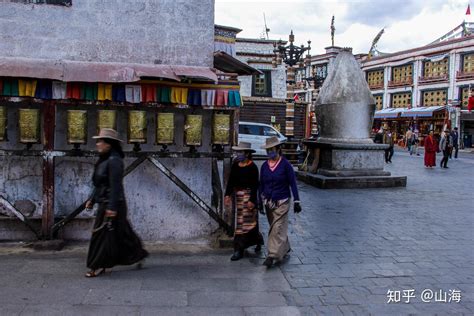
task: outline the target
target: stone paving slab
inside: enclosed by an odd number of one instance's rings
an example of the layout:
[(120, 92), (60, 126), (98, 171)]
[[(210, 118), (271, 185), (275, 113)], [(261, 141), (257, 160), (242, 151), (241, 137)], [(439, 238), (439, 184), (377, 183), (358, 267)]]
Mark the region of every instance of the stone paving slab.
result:
[[(84, 279), (86, 253), (84, 244), (72, 250), (68, 247), (60, 252), (2, 251), (0, 246), (0, 315), (283, 315), (474, 315), (474, 222), (472, 180), (474, 176), (474, 154), (462, 154), (459, 159), (449, 161), (450, 169), (424, 169), (422, 156), (410, 157), (407, 153), (398, 151), (386, 169), (396, 175), (408, 175), (407, 188), (354, 190), (321, 190), (299, 183), (303, 211), (300, 215), (290, 214), (289, 234), (292, 250), (290, 258), (283, 263), (269, 270), (261, 265), (264, 254), (255, 254), (251, 248), (245, 258), (237, 262), (230, 262), (231, 250), (214, 250), (199, 246), (188, 245), (185, 251), (175, 249), (171, 246), (155, 247), (143, 270), (137, 270), (133, 267), (118, 267), (110, 274), (94, 279)], [(420, 295), (424, 289), (442, 290), (459, 289), (463, 298), (460, 303), (421, 302)], [(416, 295), (410, 303), (388, 303), (387, 290), (403, 291), (414, 288)], [(268, 231), (268, 226), (262, 218), (262, 232)]]

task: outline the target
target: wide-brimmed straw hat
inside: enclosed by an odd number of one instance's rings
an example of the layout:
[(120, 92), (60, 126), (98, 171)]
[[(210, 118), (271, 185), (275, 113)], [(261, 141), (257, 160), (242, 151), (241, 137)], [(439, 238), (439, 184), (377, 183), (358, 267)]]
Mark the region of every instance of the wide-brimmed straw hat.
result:
[(283, 142), (280, 141), (277, 136), (273, 136), (268, 138), (267, 137), (265, 145), (261, 146), (262, 149), (267, 149), (275, 147), (282, 144)]
[(120, 142), (124, 142), (118, 137), (118, 133), (116, 130), (109, 128), (102, 128), (99, 133), (99, 135), (91, 137), (94, 139), (111, 139), (116, 140)]
[(255, 150), (251, 149), (251, 143), (247, 142), (239, 142), (238, 146), (234, 146), (233, 145), (232, 150), (237, 151), (246, 151), (250, 152), (255, 153)]

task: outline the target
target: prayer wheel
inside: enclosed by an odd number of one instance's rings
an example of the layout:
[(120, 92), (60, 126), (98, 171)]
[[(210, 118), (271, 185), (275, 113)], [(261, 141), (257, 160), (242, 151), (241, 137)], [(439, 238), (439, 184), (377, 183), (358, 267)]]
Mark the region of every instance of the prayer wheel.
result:
[(147, 122), (146, 117), (147, 111), (129, 111), (128, 130), (128, 139), (129, 143), (146, 143), (147, 139)]
[(40, 138), (39, 135), (39, 131), (40, 125), (39, 127), (40, 111), (37, 109), (19, 109), (19, 119), (20, 139), (20, 143), (31, 144), (35, 143), (39, 143)]
[(214, 116), (212, 138), (213, 140), (213, 144), (224, 145), (228, 145), (229, 143), (230, 119), (230, 115), (226, 114), (215, 114)]
[(97, 123), (97, 128), (98, 132), (103, 128), (110, 128), (116, 130), (116, 124), (117, 112), (114, 110), (98, 110)]
[(67, 121), (68, 127), (67, 131), (68, 135), (68, 144), (85, 144), (87, 141), (87, 111), (83, 110), (67, 110)]
[(7, 114), (6, 107), (4, 106), (0, 106), (0, 141), (5, 141), (6, 137), (6, 130)]
[(167, 144), (174, 144), (174, 113), (157, 113), (157, 128), (156, 143), (164, 145)]
[(189, 146), (200, 146), (202, 141), (202, 115), (187, 115), (186, 118), (185, 129), (184, 127), (185, 133), (185, 144)]

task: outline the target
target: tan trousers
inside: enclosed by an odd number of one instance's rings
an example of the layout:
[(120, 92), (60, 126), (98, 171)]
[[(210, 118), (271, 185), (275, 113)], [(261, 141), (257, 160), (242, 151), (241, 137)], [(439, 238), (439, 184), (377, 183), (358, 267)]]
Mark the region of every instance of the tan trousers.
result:
[(266, 210), (267, 217), (270, 225), (267, 249), (268, 247), (268, 256), (278, 260), (282, 260), (285, 255), (287, 254), (290, 249), (290, 246), (288, 238), (288, 214), (290, 206), (289, 201), (277, 208), (272, 210)]

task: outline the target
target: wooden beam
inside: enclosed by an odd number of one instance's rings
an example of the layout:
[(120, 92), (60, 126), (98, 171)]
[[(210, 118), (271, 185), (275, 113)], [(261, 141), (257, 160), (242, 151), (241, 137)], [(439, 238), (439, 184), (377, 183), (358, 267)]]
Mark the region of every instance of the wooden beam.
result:
[(8, 210), (27, 226), (35, 235), (38, 239), (42, 239), (40, 234), (33, 226), (29, 221), (27, 217), (12, 204), (6, 199), (0, 196), (0, 204)]
[(149, 156), (148, 160), (154, 165), (167, 177), (174, 183), (186, 194), (202, 209), (223, 228), (224, 228), (228, 235), (231, 236), (233, 235), (233, 229), (208, 205), (206, 203), (173, 173), (157, 159), (153, 156)]
[[(74, 211), (69, 214), (64, 218), (52, 226), (51, 233), (51, 238), (57, 238), (58, 231), (68, 223), (72, 220), (84, 210), (87, 201), (84, 201), (82, 204), (77, 207)], [(134, 161), (126, 168), (124, 173), (124, 177), (131, 173), (134, 170), (143, 162), (147, 159), (147, 155), (142, 155)]]
[(43, 198), (42, 221), (42, 237), (45, 238), (51, 236), (51, 229), (54, 223), (54, 189), (55, 185), (54, 180), (54, 155), (49, 154), (54, 150), (55, 117), (55, 104), (51, 101), (47, 101), (43, 107), (43, 130), (44, 140), (43, 171)]

